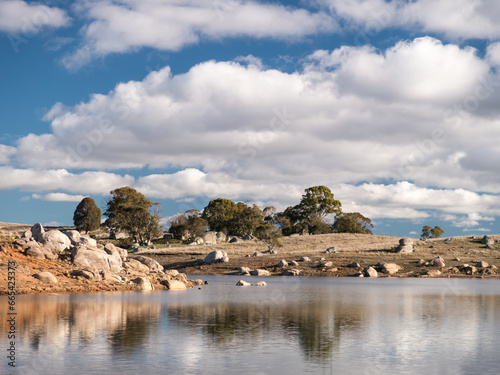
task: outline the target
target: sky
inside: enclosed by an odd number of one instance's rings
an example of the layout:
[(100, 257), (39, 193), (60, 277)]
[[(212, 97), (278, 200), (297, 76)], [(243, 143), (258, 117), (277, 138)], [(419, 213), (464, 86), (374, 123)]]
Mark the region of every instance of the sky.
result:
[(0, 0), (0, 221), (7, 222), (71, 225), (74, 209), (83, 198), (90, 195), (103, 210), (111, 190), (130, 185), (161, 206), (164, 221), (179, 212), (202, 208), (218, 197), (284, 209), (299, 202), (305, 188), (317, 185), (328, 185), (346, 212), (359, 212), (373, 220), (375, 234), (418, 237), (423, 225), (440, 226), (448, 236), (500, 233), (500, 41), (500, 2), (492, 0), (319, 0), (315, 1), (209, 0), (112, 0), (42, 1)]

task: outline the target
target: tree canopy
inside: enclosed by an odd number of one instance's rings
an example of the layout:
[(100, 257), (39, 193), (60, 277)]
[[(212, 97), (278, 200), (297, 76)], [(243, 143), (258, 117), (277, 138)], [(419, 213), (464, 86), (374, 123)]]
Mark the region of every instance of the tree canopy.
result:
[(444, 232), (444, 230), (438, 226), (436, 226), (432, 229), (431, 230), (431, 238), (437, 238), (441, 237), (441, 236)]
[(301, 201), (295, 206), (290, 206), (282, 213), (276, 215), (276, 220), (283, 228), (283, 233), (288, 234), (306, 232), (313, 234), (327, 233), (331, 231), (329, 224), (325, 220), (326, 216), (335, 213), (341, 213), (341, 205), (340, 201), (334, 199), (334, 195), (328, 187), (324, 186), (314, 186), (306, 189)]
[(370, 219), (364, 216), (358, 212), (352, 213), (341, 213), (337, 215), (335, 221), (332, 225), (333, 232), (340, 233), (356, 233), (373, 234), (370, 228), (373, 228), (373, 225)]
[(422, 239), (433, 238), (439, 238), (444, 232), (444, 230), (438, 226), (435, 226), (433, 229), (430, 225), (425, 225), (422, 229), (421, 237)]
[(85, 197), (78, 205), (74, 213), (73, 220), (75, 226), (78, 230), (87, 232), (99, 229), (101, 221), (101, 211), (98, 207), (93, 199), (89, 197)]
[(191, 240), (197, 237), (201, 237), (205, 231), (209, 228), (207, 221), (201, 217), (201, 212), (195, 209), (192, 209), (185, 212), (178, 214), (170, 220), (170, 227), (169, 232), (173, 234), (175, 239), (186, 240)]
[(159, 212), (159, 203), (154, 203), (146, 198), (143, 194), (130, 187), (123, 187), (111, 191), (112, 198), (108, 202), (105, 214), (108, 218), (108, 225), (119, 230), (129, 233), (133, 240), (140, 243), (148, 243), (155, 237), (161, 234), (161, 228), (159, 224), (160, 219)]
[(228, 199), (219, 198), (209, 202), (209, 204), (203, 209), (202, 217), (207, 221), (209, 226), (211, 230), (216, 231), (221, 231), (228, 232), (231, 220), (233, 220), (236, 209), (236, 203)]
[(209, 202), (207, 206), (204, 210), (202, 216), (207, 222), (211, 230), (215, 231), (219, 231), (234, 235), (241, 236), (248, 234), (252, 235), (257, 227), (264, 224), (264, 219), (267, 215), (255, 204), (240, 202), (236, 203), (227, 199), (218, 198)]

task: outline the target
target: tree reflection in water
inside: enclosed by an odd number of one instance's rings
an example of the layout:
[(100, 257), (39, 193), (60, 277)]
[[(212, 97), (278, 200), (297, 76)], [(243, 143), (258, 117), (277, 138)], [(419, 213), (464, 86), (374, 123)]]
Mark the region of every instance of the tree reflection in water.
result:
[(361, 306), (349, 307), (316, 304), (301, 306), (257, 305), (221, 303), (223, 304), (169, 306), (168, 312), (170, 321), (175, 323), (184, 329), (201, 332), (208, 341), (207, 345), (222, 350), (229, 350), (239, 343), (253, 341), (257, 343), (262, 342), (262, 338), (272, 335), (282, 337), (287, 340), (295, 339), (307, 360), (316, 363), (325, 363), (331, 359), (335, 348), (338, 348), (340, 340), (342, 334), (351, 334), (355, 331), (360, 329), (364, 314)]

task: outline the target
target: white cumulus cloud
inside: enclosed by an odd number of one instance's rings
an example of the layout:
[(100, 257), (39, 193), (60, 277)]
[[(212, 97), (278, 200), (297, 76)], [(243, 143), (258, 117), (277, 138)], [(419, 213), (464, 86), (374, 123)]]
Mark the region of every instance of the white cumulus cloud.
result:
[(34, 199), (46, 201), (57, 202), (79, 202), (85, 198), (85, 196), (83, 195), (74, 195), (63, 193), (49, 193), (44, 195), (38, 194), (33, 194), (32, 197)]
[[(334, 189), (348, 212), (357, 211), (371, 218), (402, 218), (421, 220), (440, 214), (447, 222), (479, 224), (500, 213), (498, 205), (500, 153), (497, 146), (500, 141), (499, 78), (494, 69), (495, 51), (493, 46), (485, 57), (479, 57), (474, 49), (441, 42), (428, 37), (398, 43), (381, 52), (370, 47), (342, 47), (333, 51), (318, 51), (310, 56), (301, 70), (287, 72), (266, 68), (253, 56), (236, 61), (209, 61), (198, 64), (185, 73), (174, 76), (168, 67), (152, 72), (142, 80), (120, 83), (107, 94), (94, 94), (89, 100), (70, 107), (57, 102), (44, 118), (51, 123), (51, 132), (39, 135), (30, 134), (18, 140), (16, 150), (8, 149), (6, 160), (25, 168), (1, 167), (0, 171), (7, 177), (0, 182), (0, 189), (17, 188), (35, 193), (59, 191), (70, 194), (104, 194), (120, 186), (133, 186), (152, 198), (182, 200), (202, 196), (208, 198), (252, 199), (284, 208), (299, 201), (305, 187), (324, 184)], [(120, 174), (118, 170), (136, 167), (138, 178)], [(73, 172), (67, 170), (107, 170), (116, 172)], [(165, 168), (174, 168), (178, 172), (164, 173)]]
[(299, 38), (321, 32), (335, 30), (338, 26), (332, 17), (322, 12), (312, 13), (308, 10), (288, 7), (278, 4), (238, 0), (225, 1), (201, 0), (150, 0), (98, 1), (82, 0), (76, 4), (76, 10), (90, 22), (82, 29), (83, 37), (82, 46), (75, 52), (64, 59), (64, 64), (69, 68), (76, 68), (90, 61), (93, 57), (106, 55), (110, 53), (120, 53), (143, 47), (174, 51), (205, 39), (214, 40), (239, 37), (290, 39)]
[[(133, 177), (129, 175), (120, 175), (112, 173), (93, 171), (89, 171), (78, 174), (71, 173), (64, 169), (41, 170), (39, 169), (19, 169), (9, 166), (0, 166), (0, 190), (6, 190), (19, 189), (23, 191), (38, 192), (63, 190), (72, 193), (95, 194), (106, 194), (115, 188), (131, 184), (135, 181)], [(58, 195), (48, 195), (53, 198)]]
[(494, 40), (500, 38), (500, 26), (497, 21), (500, 15), (500, 3), (493, 0), (408, 0), (395, 0), (387, 1), (381, 0), (322, 0), (322, 4), (328, 5), (331, 11), (346, 22), (361, 27), (357, 38), (359, 42), (369, 41), (374, 32), (378, 32), (384, 29), (397, 27), (407, 29), (433, 33), (439, 33), (451, 39), (472, 39), (476, 38)]
[(420, 185), (500, 193), (500, 181), (497, 177), (500, 158), (497, 145), (500, 140), (500, 124), (498, 107), (500, 79), (490, 71), (489, 57), (481, 59), (472, 48), (446, 44), (429, 37), (399, 43), (382, 52), (369, 47), (342, 47), (333, 51), (319, 51), (310, 56), (303, 70), (289, 73), (263, 67), (256, 63), (219, 62), (209, 61), (198, 64), (183, 74), (173, 75), (168, 67), (150, 73), (144, 80), (121, 83), (107, 94), (94, 94), (90, 100), (71, 107), (56, 103), (45, 117), (51, 124), (51, 133), (39, 135), (30, 134), (19, 140), (14, 158), (22, 167), (46, 169), (70, 168), (83, 169), (157, 168), (172, 167), (179, 169), (195, 168), (202, 172), (228, 174), (235, 180), (251, 181), (255, 188), (271, 180), (276, 183), (319, 184), (326, 180), (335, 184), (383, 180), (411, 180)]
[(16, 152), (17, 151), (15, 147), (8, 146), (0, 144), (0, 165), (5, 164), (9, 164), (11, 158)]
[(4, 0), (0, 2), (0, 32), (19, 33), (27, 35), (32, 35), (37, 33), (42, 27), (60, 27), (69, 24), (69, 18), (64, 10), (57, 8), (35, 3), (29, 3), (19, 0)]

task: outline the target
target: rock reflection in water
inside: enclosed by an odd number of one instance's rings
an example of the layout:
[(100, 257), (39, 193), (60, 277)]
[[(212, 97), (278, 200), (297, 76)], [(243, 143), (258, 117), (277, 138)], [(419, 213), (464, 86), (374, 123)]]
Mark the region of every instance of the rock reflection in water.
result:
[[(49, 347), (64, 347), (75, 343), (81, 348), (93, 345), (100, 336), (104, 334), (114, 352), (125, 352), (135, 350), (147, 341), (148, 336), (157, 332), (157, 323), (161, 314), (161, 305), (126, 302), (119, 299), (114, 302), (102, 296), (89, 297), (83, 300), (78, 296), (71, 295), (67, 296), (33, 296), (17, 304), (17, 326), (22, 334), (18, 335), (18, 341), (29, 340), (29, 347), (36, 351), (43, 350)], [(4, 332), (8, 328), (2, 318), (1, 328)]]

